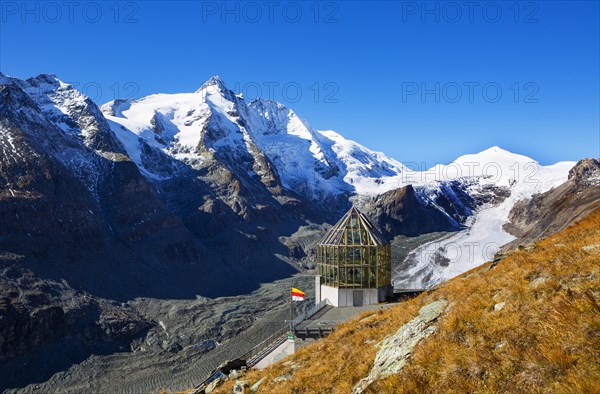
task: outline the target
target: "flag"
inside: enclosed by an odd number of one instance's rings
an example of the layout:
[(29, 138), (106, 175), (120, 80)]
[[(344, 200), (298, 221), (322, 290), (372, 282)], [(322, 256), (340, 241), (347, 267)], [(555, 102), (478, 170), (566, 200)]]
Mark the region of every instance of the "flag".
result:
[(303, 301), (305, 297), (305, 293), (302, 291), (296, 288), (292, 288), (292, 292), (291, 290), (292, 296), (292, 301)]

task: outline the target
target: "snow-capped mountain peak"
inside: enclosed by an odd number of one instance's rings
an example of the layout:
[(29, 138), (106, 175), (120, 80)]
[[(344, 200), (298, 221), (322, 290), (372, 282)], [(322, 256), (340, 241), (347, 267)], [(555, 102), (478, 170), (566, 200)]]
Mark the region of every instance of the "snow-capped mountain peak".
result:
[(494, 162), (502, 165), (508, 163), (519, 163), (538, 162), (529, 157), (514, 153), (497, 146), (493, 146), (478, 153), (465, 155), (461, 156), (454, 161), (454, 163), (468, 163), (466, 162), (483, 163)]
[[(437, 189), (438, 182), (447, 182), (468, 178), (471, 185), (491, 185), (513, 188), (517, 184), (527, 184), (544, 183), (549, 174), (561, 172), (574, 163), (557, 164), (553, 167), (544, 167), (531, 158), (494, 146), (478, 153), (464, 155), (449, 164), (439, 164), (426, 171), (411, 171), (402, 164), (380, 152), (375, 152), (330, 130), (320, 131), (314, 129), (291, 109), (276, 101), (259, 99), (248, 102), (227, 88), (223, 80), (217, 76), (212, 77), (194, 93), (155, 94), (136, 100), (115, 100), (101, 106), (102, 114), (90, 99), (53, 75), (45, 74), (24, 81), (1, 74), (0, 79), (18, 84), (65, 133), (84, 139), (89, 146), (99, 150), (121, 152), (123, 146), (127, 154), (147, 176), (160, 180), (172, 172), (156, 165), (148, 156), (161, 155), (194, 168), (200, 168), (216, 160), (243, 177), (259, 177), (264, 184), (276, 178), (282, 187), (312, 200), (320, 200), (344, 194), (355, 195), (375, 195), (410, 184), (425, 189)], [(113, 132), (120, 144), (110, 142)], [(69, 118), (78, 118), (81, 124), (75, 125)]]
[(224, 91), (228, 90), (225, 83), (221, 78), (220, 76), (216, 75), (208, 79), (196, 92), (197, 93), (210, 88), (216, 88), (219, 90)]
[[(314, 129), (291, 109), (280, 103), (270, 100), (256, 99), (249, 103), (229, 90), (221, 78), (216, 76), (211, 78), (195, 93), (167, 94), (157, 94), (129, 102), (110, 102), (101, 107), (113, 126), (113, 130), (125, 146), (134, 161), (144, 168), (140, 152), (140, 141), (192, 166), (202, 165), (215, 155), (239, 162), (261, 162), (265, 159), (271, 163), (283, 187), (311, 199), (320, 199), (345, 193), (373, 194), (379, 191), (386, 178), (397, 177), (404, 170), (404, 166), (380, 153), (376, 153), (355, 142), (347, 140), (333, 132), (320, 132)], [(253, 165), (244, 171), (264, 171)], [(399, 186), (396, 181), (388, 184), (388, 189)]]
[(509, 186), (522, 181), (529, 180), (543, 168), (537, 161), (531, 158), (520, 154), (516, 154), (501, 148), (497, 146), (493, 146), (478, 153), (468, 154), (461, 156), (449, 164), (438, 164), (428, 170), (427, 173), (431, 174), (431, 178), (441, 181), (449, 181), (461, 178), (469, 178), (478, 177), (485, 183), (492, 183), (498, 186)]

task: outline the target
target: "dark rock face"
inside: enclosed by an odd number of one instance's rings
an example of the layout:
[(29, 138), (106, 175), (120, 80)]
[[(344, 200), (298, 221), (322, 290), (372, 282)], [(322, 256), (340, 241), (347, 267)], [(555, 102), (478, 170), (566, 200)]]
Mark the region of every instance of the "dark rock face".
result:
[[(23, 302), (16, 302), (11, 293), (14, 289), (3, 287), (0, 308), (2, 319), (0, 326), (0, 336), (1, 362), (14, 358), (37, 348), (48, 342), (70, 338), (76, 341), (86, 342), (91, 346), (98, 342), (116, 342), (127, 344), (150, 325), (132, 311), (124, 308), (116, 308), (105, 302), (100, 303), (60, 285), (40, 281), (22, 294)], [(52, 299), (47, 293), (52, 290), (56, 297), (59, 293), (69, 293), (73, 295), (68, 308), (60, 299)]]
[(579, 183), (583, 185), (597, 185), (600, 181), (600, 159), (594, 158), (587, 158), (579, 161), (569, 172), (568, 178), (574, 182)]
[(365, 204), (363, 211), (389, 240), (396, 235), (402, 235), (413, 236), (436, 231), (449, 231), (457, 229), (458, 225), (454, 220), (440, 210), (433, 207), (424, 205), (418, 198), (413, 187), (410, 185), (380, 195)]
[(505, 226), (505, 230), (516, 236), (516, 240), (505, 247), (513, 248), (519, 245), (524, 245), (555, 233), (584, 217), (600, 206), (600, 160), (593, 158), (580, 160), (570, 171), (567, 182), (542, 194), (534, 195), (531, 199), (517, 202), (512, 209), (509, 216), (510, 223)]
[(295, 233), (287, 237), (282, 237), (282, 241), (290, 251), (290, 257), (298, 262), (302, 268), (309, 269), (314, 269), (316, 266), (316, 244), (323, 236), (331, 226), (330, 224), (325, 223), (321, 224), (311, 224), (299, 227)]
[(500, 202), (511, 194), (507, 189), (486, 185), (477, 194), (470, 194), (467, 190), (471, 185), (469, 180), (459, 180), (450, 182), (440, 183), (436, 189), (431, 190), (420, 187), (416, 189), (410, 185), (381, 194), (366, 202), (362, 211), (369, 216), (384, 235), (391, 239), (396, 235), (415, 236), (433, 232), (454, 231), (462, 228), (467, 218), (471, 216), (476, 208), (484, 204)]
[[(29, 264), (39, 265), (43, 272), (50, 276), (62, 271), (71, 271), (70, 278), (85, 289), (88, 284), (76, 276), (91, 268), (109, 269), (110, 264), (122, 265), (131, 264), (130, 258), (137, 252), (148, 251), (167, 257), (173, 261), (195, 261), (201, 250), (200, 246), (178, 217), (168, 210), (156, 194), (154, 188), (140, 173), (136, 165), (125, 156), (121, 147), (107, 127), (93, 127), (97, 132), (92, 142), (70, 137), (43, 116), (38, 108), (16, 84), (2, 86), (0, 93), (0, 122), (2, 129), (0, 140), (4, 154), (0, 161), (0, 213), (4, 219), (0, 228), (1, 246), (3, 250), (23, 255)], [(102, 147), (114, 147), (116, 152), (99, 151), (89, 147), (97, 145), (98, 141), (103, 141)], [(107, 290), (107, 294), (121, 285), (116, 283)], [(102, 115), (92, 108), (84, 113)], [(92, 284), (87, 290), (96, 292), (100, 290)], [(75, 267), (63, 268), (59, 266), (74, 263)]]

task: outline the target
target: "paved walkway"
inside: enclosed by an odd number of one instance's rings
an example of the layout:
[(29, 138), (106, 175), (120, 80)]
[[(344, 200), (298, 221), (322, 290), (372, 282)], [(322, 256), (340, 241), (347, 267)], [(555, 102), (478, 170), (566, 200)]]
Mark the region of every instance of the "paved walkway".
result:
[(385, 304), (370, 305), (359, 307), (333, 307), (329, 305), (325, 307), (315, 315), (299, 324), (296, 328), (297, 331), (313, 330), (317, 330), (320, 328), (324, 330), (330, 331), (339, 324), (345, 322), (366, 311), (375, 311), (391, 307), (398, 304), (390, 303)]

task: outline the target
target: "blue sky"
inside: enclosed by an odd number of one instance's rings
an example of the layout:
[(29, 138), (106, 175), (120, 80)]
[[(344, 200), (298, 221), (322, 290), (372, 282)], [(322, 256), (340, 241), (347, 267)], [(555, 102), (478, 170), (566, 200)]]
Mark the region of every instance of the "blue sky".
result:
[(432, 164), (451, 161), (461, 154), (477, 152), (494, 145), (535, 158), (543, 164), (600, 155), (599, 2), (497, 2), (493, 1), (425, 2), (234, 2), (208, 1), (198, 2), (122, 1), (37, 2), (3, 1), (0, 5), (0, 71), (21, 78), (52, 72), (102, 103), (116, 97), (141, 97), (152, 93), (194, 91), (212, 75), (220, 75), (231, 89), (252, 98), (258, 95), (284, 102), (317, 129), (332, 129), (375, 150), (379, 150), (403, 162)]

